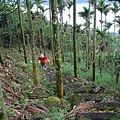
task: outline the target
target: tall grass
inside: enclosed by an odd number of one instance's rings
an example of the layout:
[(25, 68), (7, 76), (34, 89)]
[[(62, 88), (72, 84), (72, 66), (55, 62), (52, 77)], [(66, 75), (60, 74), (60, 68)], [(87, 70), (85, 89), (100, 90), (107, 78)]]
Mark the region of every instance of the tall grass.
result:
[[(111, 70), (111, 73), (109, 73), (105, 70), (103, 70), (101, 75), (100, 75), (98, 67), (96, 67), (96, 73), (95, 82), (92, 81), (92, 67), (90, 70), (84, 71), (80, 70), (80, 68), (86, 69), (86, 67), (83, 63), (79, 63), (78, 66), (78, 77), (86, 79), (86, 81), (90, 81), (89, 82), (96, 85), (97, 86), (101, 85), (102, 86), (107, 90), (120, 90), (120, 80), (117, 85), (116, 83), (116, 78), (114, 74), (113, 74)], [(68, 63), (64, 65), (63, 70), (63, 74), (68, 75), (74, 75), (74, 65), (70, 63)]]

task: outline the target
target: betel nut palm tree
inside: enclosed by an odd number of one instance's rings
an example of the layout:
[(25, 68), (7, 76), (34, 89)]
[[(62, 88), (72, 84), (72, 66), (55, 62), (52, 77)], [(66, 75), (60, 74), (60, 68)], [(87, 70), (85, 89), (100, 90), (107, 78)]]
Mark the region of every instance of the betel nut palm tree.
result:
[(93, 83), (95, 80), (95, 76), (96, 76), (95, 72), (96, 74), (95, 63), (96, 65), (95, 61), (96, 57), (95, 55), (96, 43), (96, 6), (97, 0), (88, 0), (88, 1), (94, 8), (94, 20), (93, 24), (94, 22), (93, 31), (93, 52), (92, 65), (92, 77)]
[(111, 5), (109, 4), (105, 4), (105, 0), (98, 0), (97, 9), (100, 11), (101, 15), (101, 21), (100, 19), (101, 27), (101, 32), (102, 30), (102, 26), (103, 22), (104, 22), (102, 18), (102, 14), (104, 13), (105, 9), (109, 8), (107, 7)]
[(109, 13), (110, 9), (110, 7), (109, 6), (105, 6), (104, 9), (103, 14), (104, 12), (105, 18), (105, 28), (106, 30), (107, 20), (107, 14)]
[(117, 2), (113, 2), (113, 7), (109, 8), (113, 11), (114, 15), (114, 34), (115, 32), (115, 28), (116, 16), (117, 13), (120, 9), (119, 4), (118, 6)]
[(79, 16), (79, 17), (83, 17), (85, 20), (85, 28), (86, 32), (85, 30), (85, 36), (87, 36), (86, 39), (85, 44), (86, 42), (86, 66), (89, 70), (89, 64), (90, 66), (89, 59), (90, 59), (89, 54), (89, 41), (90, 35), (89, 37), (90, 31), (89, 32), (90, 28), (89, 30), (90, 24), (90, 14), (91, 16), (94, 12), (93, 11), (89, 11), (89, 8), (83, 7), (84, 11), (78, 12)]
[(66, 6), (69, 10), (69, 16), (68, 14), (69, 18), (69, 25), (70, 23), (70, 19), (71, 17), (70, 10), (73, 4), (72, 0), (66, 0), (65, 4)]

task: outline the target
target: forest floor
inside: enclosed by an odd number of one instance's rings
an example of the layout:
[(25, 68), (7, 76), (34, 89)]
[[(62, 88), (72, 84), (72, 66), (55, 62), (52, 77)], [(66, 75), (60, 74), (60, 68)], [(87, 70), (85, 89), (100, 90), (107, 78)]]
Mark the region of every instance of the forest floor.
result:
[[(33, 78), (31, 68), (32, 64), (29, 62), (29, 66), (28, 70), (23, 69), (23, 65), (19, 64), (16, 63), (21, 62), (23, 62), (23, 53), (20, 54), (15, 48), (13, 53), (9, 50), (5, 50), (3, 57), (5, 62), (5, 65), (0, 64), (0, 81), (2, 85), (3, 93), (5, 104), (7, 111), (9, 120), (42, 120), (44, 116), (46, 116), (48, 108), (48, 106), (44, 103), (44, 99), (46, 99), (50, 96), (56, 96), (56, 88), (55, 90), (56, 81), (55, 72), (52, 66), (49, 67), (47, 71), (45, 71), (39, 72), (39, 76), (41, 85), (37, 87), (33, 85)], [(49, 117), (48, 116), (43, 120), (74, 120), (72, 119), (80, 120), (84, 120), (84, 118), (87, 118), (93, 120), (102, 119), (100, 120), (107, 119), (112, 119), (110, 120), (120, 119), (120, 92), (118, 91), (117, 91), (113, 93), (113, 91), (107, 91), (101, 86), (96, 86), (93, 84), (91, 84), (84, 79), (82, 78), (74, 78), (73, 74), (69, 75), (64, 75), (63, 73), (63, 78), (64, 88), (66, 99), (71, 103), (70, 108), (66, 108), (69, 109), (67, 113), (59, 113), (59, 116), (63, 116), (60, 114), (64, 114), (64, 119), (54, 119), (54, 115), (53, 115)], [(69, 118), (69, 116), (77, 116), (74, 118)], [(65, 105), (63, 108), (63, 105), (61, 109), (65, 109)], [(39, 65), (38, 65), (40, 69), (41, 69)], [(37, 114), (40, 113), (40, 115)]]

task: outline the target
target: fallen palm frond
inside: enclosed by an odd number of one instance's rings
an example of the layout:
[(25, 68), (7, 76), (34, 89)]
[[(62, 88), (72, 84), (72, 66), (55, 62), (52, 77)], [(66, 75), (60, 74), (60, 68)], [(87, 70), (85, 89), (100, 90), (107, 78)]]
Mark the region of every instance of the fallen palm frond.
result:
[(13, 96), (20, 98), (24, 98), (24, 97), (21, 93), (17, 92), (16, 92), (10, 87), (8, 87), (2, 86), (3, 89), (11, 93), (12, 93)]
[(78, 113), (85, 112), (91, 109), (92, 108), (95, 101), (86, 101), (88, 102), (81, 103), (78, 105), (73, 107), (73, 110), (69, 113), (65, 115), (65, 118), (69, 116), (74, 116)]

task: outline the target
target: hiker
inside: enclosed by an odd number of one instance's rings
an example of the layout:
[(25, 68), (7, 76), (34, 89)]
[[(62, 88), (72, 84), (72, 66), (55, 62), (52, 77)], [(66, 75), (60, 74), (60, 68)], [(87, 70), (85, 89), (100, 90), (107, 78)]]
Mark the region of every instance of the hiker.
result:
[(47, 57), (42, 54), (40, 54), (40, 56), (38, 58), (39, 63), (41, 64), (43, 70), (47, 70), (48, 64), (49, 61)]

